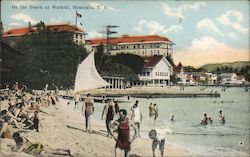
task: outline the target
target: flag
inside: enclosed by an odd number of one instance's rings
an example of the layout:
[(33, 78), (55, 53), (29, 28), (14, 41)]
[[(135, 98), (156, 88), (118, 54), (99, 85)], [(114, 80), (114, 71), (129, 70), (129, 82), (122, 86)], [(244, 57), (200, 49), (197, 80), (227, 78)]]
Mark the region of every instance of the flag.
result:
[(82, 16), (80, 13), (76, 12), (76, 16), (81, 18)]

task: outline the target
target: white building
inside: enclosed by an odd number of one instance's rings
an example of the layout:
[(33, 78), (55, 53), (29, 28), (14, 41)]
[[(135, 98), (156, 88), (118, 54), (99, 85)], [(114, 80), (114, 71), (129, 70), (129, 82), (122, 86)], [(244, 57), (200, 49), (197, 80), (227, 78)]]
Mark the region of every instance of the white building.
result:
[(180, 72), (178, 72), (176, 76), (177, 76), (178, 81), (177, 83), (181, 85), (195, 85), (194, 78), (193, 79), (193, 74), (190, 72), (185, 71), (183, 70), (185, 69), (181, 68)]
[(216, 85), (217, 83), (218, 78), (217, 74), (207, 73), (205, 73), (205, 75), (207, 79), (207, 84), (210, 85)]
[(219, 76), (220, 80), (220, 84), (244, 84), (245, 82), (245, 81), (244, 77), (240, 76), (242, 77), (238, 77), (236, 73), (221, 73)]
[(170, 75), (172, 75), (173, 71), (173, 69), (171, 65), (168, 61), (164, 56), (153, 56), (149, 57), (144, 57), (144, 67), (142, 72), (139, 76), (138, 74), (139, 80), (140, 81), (135, 82), (134, 85), (145, 86), (156, 86), (161, 87), (165, 86), (170, 85)]
[[(91, 51), (97, 51), (97, 47), (101, 44), (103, 44), (105, 52), (107, 52), (112, 55), (121, 54), (121, 53), (126, 54), (132, 54), (142, 56), (150, 56), (157, 55), (168, 56), (168, 55), (172, 57), (174, 43), (167, 38), (156, 35), (136, 36), (131, 36), (125, 35), (121, 37), (111, 38), (107, 40), (106, 38), (102, 38), (86, 40), (86, 48), (90, 50)], [(107, 42), (109, 46), (107, 51)]]
[[(45, 25), (45, 29), (52, 31), (50, 32), (65, 34), (69, 34), (70, 37), (73, 42), (79, 45), (85, 43), (85, 37), (86, 33), (84, 31), (77, 27), (73, 25), (67, 24), (55, 24), (53, 25)], [(30, 27), (26, 27), (11, 29), (3, 33), (3, 38), (11, 43), (15, 42), (19, 37), (25, 35), (29, 34), (38, 33), (39, 31), (36, 27), (28, 26)], [(65, 36), (63, 37), (67, 37), (69, 36)]]

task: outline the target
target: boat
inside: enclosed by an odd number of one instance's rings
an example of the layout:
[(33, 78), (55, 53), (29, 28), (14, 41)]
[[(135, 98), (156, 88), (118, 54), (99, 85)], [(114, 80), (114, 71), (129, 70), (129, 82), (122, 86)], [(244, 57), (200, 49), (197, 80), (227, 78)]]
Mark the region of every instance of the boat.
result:
[(95, 65), (94, 52), (91, 52), (83, 61), (78, 67), (75, 79), (74, 93), (84, 93), (88, 92), (93, 89), (101, 88), (106, 86), (110, 86), (110, 84), (104, 80), (102, 78), (99, 74), (97, 70)]
[[(88, 92), (89, 94), (91, 90), (100, 88), (112, 85), (110, 84), (103, 79), (102, 78), (98, 72), (95, 65), (94, 52), (91, 52), (82, 62), (78, 67), (77, 70), (75, 80), (74, 90), (74, 94), (79, 93), (81, 94), (81, 98), (83, 101), (86, 97), (86, 95)], [(104, 97), (102, 96), (98, 97), (96, 96), (92, 96), (93, 100), (96, 102), (103, 103), (107, 102), (108, 99), (113, 99), (109, 97)], [(62, 95), (62, 98), (70, 100), (73, 100), (75, 96), (71, 95)], [(119, 99), (117, 99), (114, 101), (121, 102), (129, 102), (124, 100)]]

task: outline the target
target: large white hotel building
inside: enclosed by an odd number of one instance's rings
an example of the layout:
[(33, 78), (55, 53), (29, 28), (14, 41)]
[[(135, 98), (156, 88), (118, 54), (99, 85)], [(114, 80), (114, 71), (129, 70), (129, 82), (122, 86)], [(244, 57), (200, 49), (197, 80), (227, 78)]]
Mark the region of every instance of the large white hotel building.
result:
[[(120, 53), (127, 54), (132, 54), (142, 56), (153, 56), (155, 55), (170, 56), (172, 57), (174, 43), (170, 40), (168, 38), (156, 35), (135, 36), (131, 36), (125, 35), (121, 37), (109, 38), (111, 39), (102, 38), (92, 39), (86, 40), (86, 46), (89, 50), (94, 51), (96, 52), (99, 45), (102, 44), (104, 47), (105, 52), (107, 52), (111, 55), (122, 54)], [(109, 46), (107, 51), (107, 45)]]

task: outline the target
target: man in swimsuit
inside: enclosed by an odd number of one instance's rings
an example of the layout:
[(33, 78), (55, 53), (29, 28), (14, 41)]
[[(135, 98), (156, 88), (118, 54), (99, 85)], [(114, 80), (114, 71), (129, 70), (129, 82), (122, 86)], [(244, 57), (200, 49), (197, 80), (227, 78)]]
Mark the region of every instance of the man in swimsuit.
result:
[(102, 119), (101, 117), (102, 121), (105, 114), (106, 118), (105, 117), (106, 122), (106, 126), (108, 134), (107, 136), (110, 137), (108, 136), (112, 133), (110, 133), (110, 129), (111, 121), (113, 120), (115, 112), (115, 109), (113, 101), (111, 101), (110, 98), (105, 106), (104, 106), (102, 114)]
[(220, 110), (219, 113), (220, 122), (221, 124), (225, 124), (225, 116), (222, 112), (222, 110)]
[(91, 132), (90, 117), (93, 113), (94, 111), (94, 102), (92, 98), (91, 98), (89, 93), (88, 92), (87, 97), (84, 101), (84, 105), (82, 107), (82, 114), (86, 115), (85, 116), (85, 120), (86, 132), (92, 133)]
[(115, 149), (115, 157), (116, 157), (117, 152), (117, 148), (124, 151), (124, 156), (127, 157), (129, 152), (131, 148), (131, 144), (134, 140), (136, 137), (136, 132), (134, 127), (132, 124), (131, 126), (134, 130), (134, 135), (131, 141), (130, 138), (130, 134), (129, 119), (125, 116), (127, 116), (127, 111), (125, 109), (121, 109), (120, 111), (119, 109), (119, 119), (113, 123), (117, 126), (118, 137), (115, 137), (112, 132), (111, 134), (114, 138), (116, 142)]

